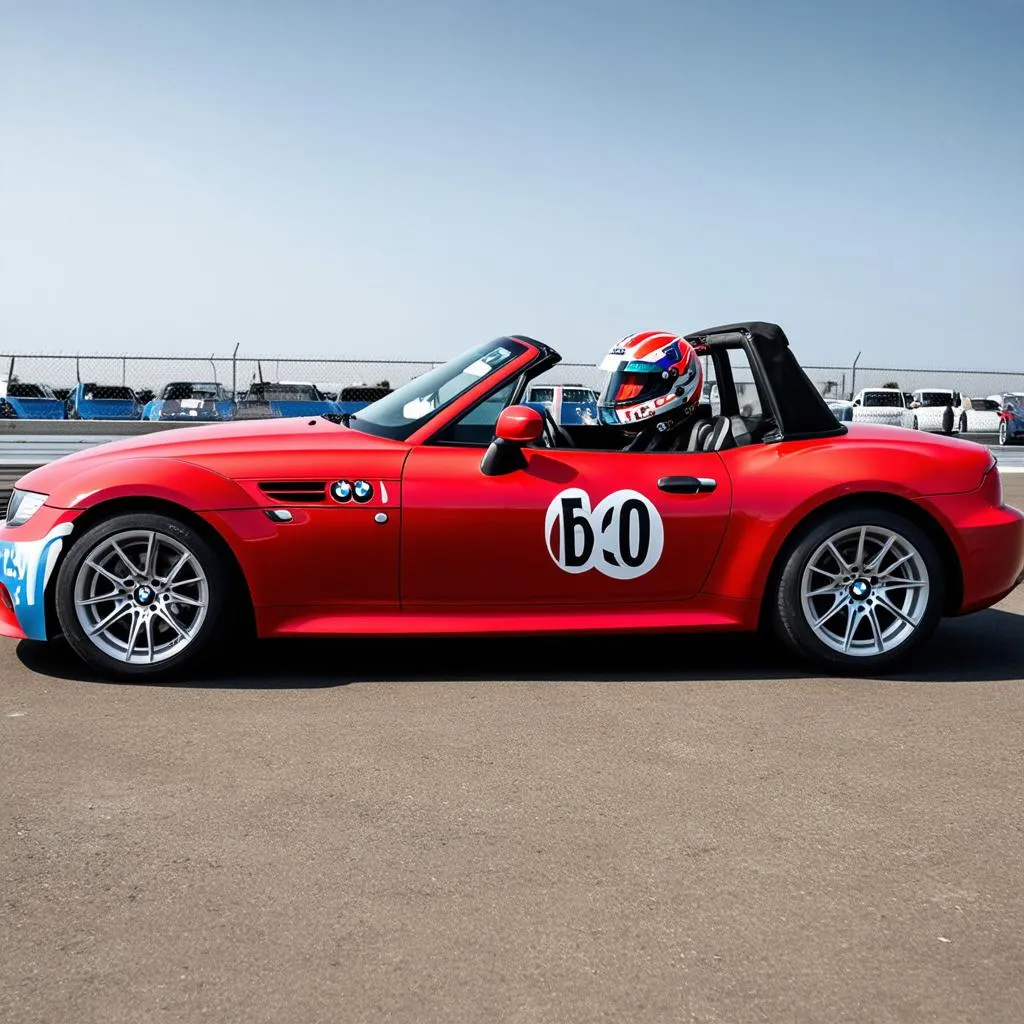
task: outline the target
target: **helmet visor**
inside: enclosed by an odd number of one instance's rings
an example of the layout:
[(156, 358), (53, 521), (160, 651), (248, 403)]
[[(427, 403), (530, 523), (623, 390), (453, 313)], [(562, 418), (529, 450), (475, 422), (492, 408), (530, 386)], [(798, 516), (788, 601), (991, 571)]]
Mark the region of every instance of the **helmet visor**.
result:
[(661, 368), (647, 364), (634, 362), (626, 364), (623, 369), (611, 373), (600, 396), (598, 404), (607, 408), (619, 408), (639, 404), (664, 394), (670, 384)]

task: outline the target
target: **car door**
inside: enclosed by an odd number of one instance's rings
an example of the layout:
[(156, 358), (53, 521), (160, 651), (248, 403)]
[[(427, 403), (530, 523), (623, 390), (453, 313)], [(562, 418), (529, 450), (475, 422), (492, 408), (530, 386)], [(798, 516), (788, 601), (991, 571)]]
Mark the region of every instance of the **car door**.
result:
[(401, 596), (404, 609), (489, 609), (544, 605), (562, 608), (595, 604), (674, 603), (696, 596), (710, 571), (725, 530), (731, 507), (731, 484), (718, 453), (631, 453), (557, 449), (525, 449), (526, 467), (501, 476), (485, 476), (480, 469), (482, 448), (429, 445), (415, 448), (404, 465), (401, 553)]

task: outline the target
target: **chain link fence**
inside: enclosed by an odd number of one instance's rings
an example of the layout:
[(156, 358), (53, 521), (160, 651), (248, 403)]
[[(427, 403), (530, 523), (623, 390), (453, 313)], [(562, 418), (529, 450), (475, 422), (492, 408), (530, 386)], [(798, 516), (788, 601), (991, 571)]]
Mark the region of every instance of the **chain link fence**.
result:
[[(282, 412), (283, 401), (268, 400), (268, 396), (343, 404), (345, 412), (402, 385), (439, 365), (439, 361), (367, 360), (223, 356), (195, 357), (180, 355), (147, 356), (51, 355), (0, 355), (0, 416), (15, 417), (26, 415), (38, 418), (140, 418), (147, 401), (163, 398), (167, 387), (176, 383), (219, 385), (220, 418), (249, 418), (303, 413)], [(804, 366), (819, 392), (831, 399), (849, 399), (862, 388), (895, 383), (904, 392), (930, 387), (951, 388), (973, 398), (1010, 391), (1024, 391), (1024, 372), (847, 366)], [(539, 378), (539, 383), (573, 385), (600, 391), (605, 376), (595, 365), (562, 362)], [(126, 403), (119, 413), (106, 413), (100, 404), (87, 411), (88, 401), (76, 402), (76, 388), (79, 398), (120, 399)], [(204, 398), (205, 391), (171, 390), (166, 397), (173, 399)]]

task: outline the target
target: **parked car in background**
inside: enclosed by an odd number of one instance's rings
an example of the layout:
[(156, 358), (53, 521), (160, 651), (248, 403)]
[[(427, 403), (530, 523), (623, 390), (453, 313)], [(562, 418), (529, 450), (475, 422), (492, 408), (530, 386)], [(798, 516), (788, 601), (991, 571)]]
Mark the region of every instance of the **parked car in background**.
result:
[(335, 402), (337, 415), (353, 414), (358, 412), (362, 409), (390, 393), (392, 389), (386, 386), (369, 386), (360, 384), (341, 387), (335, 395), (329, 397)]
[(236, 403), (234, 417), (244, 419), (274, 417), (313, 416), (338, 413), (337, 405), (322, 394), (316, 386), (310, 382), (281, 381), (277, 382), (257, 381), (252, 383)]
[(598, 423), (597, 405), (598, 395), (594, 390), (580, 385), (537, 385), (528, 389), (524, 404), (537, 407), (542, 412), (544, 407), (549, 410), (556, 423), (565, 426), (593, 425)]
[(143, 409), (142, 419), (152, 421), (192, 421), (199, 422), (229, 420), (232, 415), (232, 400), (226, 388), (217, 382), (172, 382), (165, 386), (160, 397), (149, 401)]
[(958, 432), (962, 434), (997, 434), (999, 425), (1001, 403), (998, 396), (991, 396), (986, 398), (978, 397), (964, 397), (961, 402), (958, 424)]
[(1000, 419), (998, 429), (998, 443), (1003, 446), (1024, 443), (1024, 392), (1010, 392), (991, 397), (999, 398), (1000, 406)]
[(852, 422), (853, 418), (853, 404), (851, 401), (836, 399), (827, 399), (826, 404), (840, 422)]
[(0, 418), (35, 419), (64, 419), (66, 415), (65, 404), (56, 397), (50, 388), (42, 384), (17, 381), (0, 381)]
[(70, 392), (67, 399), (67, 418), (86, 420), (137, 420), (141, 418), (142, 406), (132, 388), (122, 385), (108, 385), (88, 382), (77, 384)]
[(962, 398), (960, 393), (952, 389), (938, 388), (924, 388), (912, 392), (910, 407), (913, 411), (917, 421), (917, 428), (926, 431), (950, 434), (959, 429)]
[(912, 411), (908, 409), (904, 393), (896, 388), (867, 388), (860, 391), (852, 401), (852, 422), (898, 426), (910, 429), (917, 429), (918, 423)]

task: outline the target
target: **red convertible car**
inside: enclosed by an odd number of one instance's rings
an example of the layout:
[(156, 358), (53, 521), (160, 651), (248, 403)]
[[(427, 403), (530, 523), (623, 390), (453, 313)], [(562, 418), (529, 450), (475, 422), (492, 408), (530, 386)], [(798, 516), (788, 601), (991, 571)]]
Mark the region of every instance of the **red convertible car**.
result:
[[(143, 678), (181, 669), (229, 643), (230, 630), (249, 627), (262, 637), (633, 632), (750, 631), (769, 626), (800, 656), (832, 672), (875, 673), (890, 670), (921, 647), (941, 618), (995, 604), (1023, 580), (1024, 517), (1004, 504), (993, 455), (974, 443), (893, 428), (839, 423), (793, 357), (782, 329), (768, 323), (742, 323), (689, 334), (717, 384), (717, 408), (699, 406), (684, 451), (625, 452), (620, 428), (605, 425), (561, 426), (545, 413), (519, 403), (531, 381), (559, 361), (558, 353), (529, 337), (509, 335), (479, 346), (350, 416), (284, 419), (182, 429), (105, 444), (31, 471), (18, 482), (0, 532), (0, 633), (41, 641), (62, 634), (81, 657), (107, 675)], [(737, 364), (755, 380), (740, 387)]]

